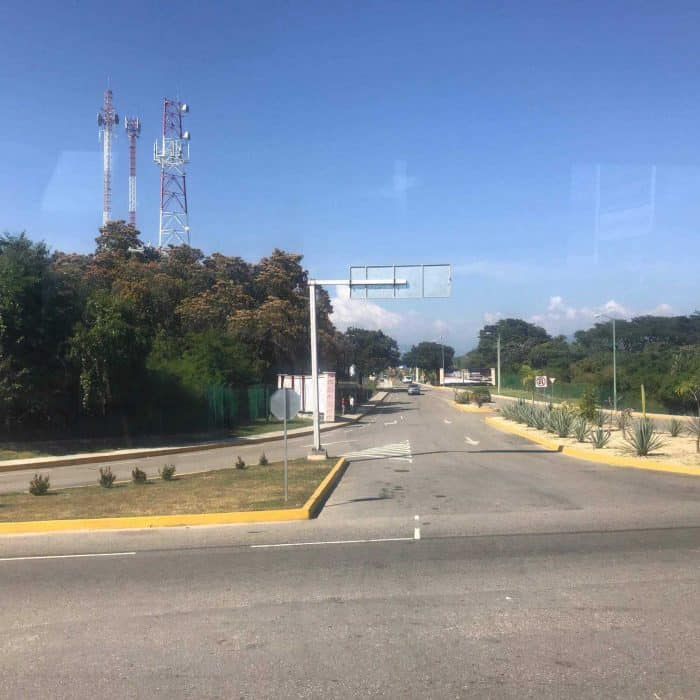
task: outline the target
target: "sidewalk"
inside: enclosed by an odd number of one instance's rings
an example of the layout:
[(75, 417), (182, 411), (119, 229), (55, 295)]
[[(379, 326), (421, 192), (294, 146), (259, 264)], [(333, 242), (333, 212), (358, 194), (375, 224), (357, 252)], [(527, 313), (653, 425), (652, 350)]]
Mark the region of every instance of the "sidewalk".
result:
[[(48, 457), (44, 456), (24, 459), (0, 460), (0, 472), (27, 470), (51, 467), (120, 461), (129, 459), (160, 456), (258, 444), (283, 440), (284, 431), (280, 430), (249, 437), (243, 437), (186, 445), (125, 449), (100, 452), (87, 452)], [(352, 414), (345, 414), (341, 420), (321, 425), (321, 432), (330, 431), (359, 420), (387, 398), (389, 391), (379, 391), (371, 397), (369, 403), (358, 406), (359, 412)], [(313, 426), (288, 430), (289, 439), (313, 434)]]

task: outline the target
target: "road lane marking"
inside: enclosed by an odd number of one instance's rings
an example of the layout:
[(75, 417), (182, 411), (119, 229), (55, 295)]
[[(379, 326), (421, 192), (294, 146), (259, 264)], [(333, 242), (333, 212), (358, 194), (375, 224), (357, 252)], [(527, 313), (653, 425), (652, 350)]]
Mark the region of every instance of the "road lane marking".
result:
[(395, 538), (383, 538), (367, 539), (347, 540), (325, 541), (319, 541), (292, 543), (282, 543), (268, 544), (250, 545), (250, 548), (280, 548), (306, 546), (333, 545), (367, 543), (400, 542), (407, 541), (413, 541), (414, 537), (397, 537)]
[(406, 440), (403, 442), (368, 448), (363, 450), (349, 452), (343, 455), (349, 460), (358, 459), (395, 459), (412, 462), (412, 457), (410, 441)]
[(420, 517), (417, 513), (414, 517), (415, 523), (416, 523), (414, 529), (414, 540), (420, 540), (421, 536), (420, 529)]
[(445, 425), (446, 424), (451, 424), (452, 422), (452, 421), (446, 418), (444, 420)]
[(384, 426), (395, 425), (397, 424), (397, 420), (395, 420), (391, 422), (384, 422)]
[[(324, 441), (323, 444), (324, 446), (329, 445), (339, 444), (346, 443), (348, 442), (347, 438), (346, 440), (327, 442)], [(313, 444), (307, 444), (309, 445), (305, 445), (302, 447), (313, 447)]]
[(129, 556), (136, 555), (135, 550), (130, 552), (99, 553), (81, 554), (55, 555), (24, 556), (0, 558), (0, 561), (6, 561), (4, 562), (15, 561), (44, 560), (59, 559), (85, 558), (96, 557), (108, 557)]
[(479, 445), (479, 441), (476, 441), (472, 439), (468, 436), (465, 437), (465, 442), (473, 446)]

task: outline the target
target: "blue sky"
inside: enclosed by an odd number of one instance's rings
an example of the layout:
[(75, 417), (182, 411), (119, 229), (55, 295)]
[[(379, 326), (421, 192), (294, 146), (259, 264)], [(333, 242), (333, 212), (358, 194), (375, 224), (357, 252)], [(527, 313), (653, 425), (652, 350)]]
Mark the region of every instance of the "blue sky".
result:
[[(278, 247), (303, 253), (312, 275), (319, 277), (347, 276), (347, 265), (450, 262), (455, 266), (451, 299), (375, 304), (337, 298), (335, 322), (382, 328), (405, 345), (442, 335), (461, 352), (470, 347), (484, 321), (512, 315), (535, 320), (551, 331), (568, 333), (591, 324), (600, 309), (623, 316), (648, 312), (687, 313), (698, 307), (697, 261), (700, 257), (700, 93), (697, 88), (700, 63), (700, 8), (696, 3), (608, 2), (267, 2), (191, 3), (6, 3), (0, 34), (4, 51), (0, 74), (3, 101), (0, 172), (0, 230), (26, 232), (62, 250), (90, 251), (101, 220), (101, 160), (95, 119), (109, 75), (118, 112), (142, 117), (138, 162), (138, 222), (145, 240), (157, 242), (159, 182), (151, 151), (158, 134), (162, 97), (179, 95), (192, 106), (187, 125), (192, 134), (188, 187), (193, 246), (254, 260)], [(127, 218), (127, 143), (121, 131), (115, 149), (113, 213)]]

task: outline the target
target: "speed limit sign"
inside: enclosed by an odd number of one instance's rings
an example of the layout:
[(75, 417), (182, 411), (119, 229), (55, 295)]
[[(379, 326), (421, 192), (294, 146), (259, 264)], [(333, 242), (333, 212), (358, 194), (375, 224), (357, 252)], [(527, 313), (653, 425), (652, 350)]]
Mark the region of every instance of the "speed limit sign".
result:
[(535, 379), (535, 387), (538, 388), (546, 388), (547, 386), (547, 376), (536, 376)]

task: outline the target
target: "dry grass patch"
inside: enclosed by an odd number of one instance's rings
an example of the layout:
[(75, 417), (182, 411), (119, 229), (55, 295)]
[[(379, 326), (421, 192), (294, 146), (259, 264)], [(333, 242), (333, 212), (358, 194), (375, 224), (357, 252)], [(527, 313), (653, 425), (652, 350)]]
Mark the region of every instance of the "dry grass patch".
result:
[(94, 486), (56, 489), (43, 496), (20, 493), (0, 495), (0, 522), (127, 516), (183, 514), (215, 512), (250, 511), (301, 507), (334, 465), (336, 461), (314, 462), (298, 460), (289, 462), (289, 501), (285, 504), (283, 494), (283, 465), (278, 463), (239, 470), (231, 468), (175, 477), (172, 481), (152, 480), (145, 484), (117, 483), (110, 489)]

